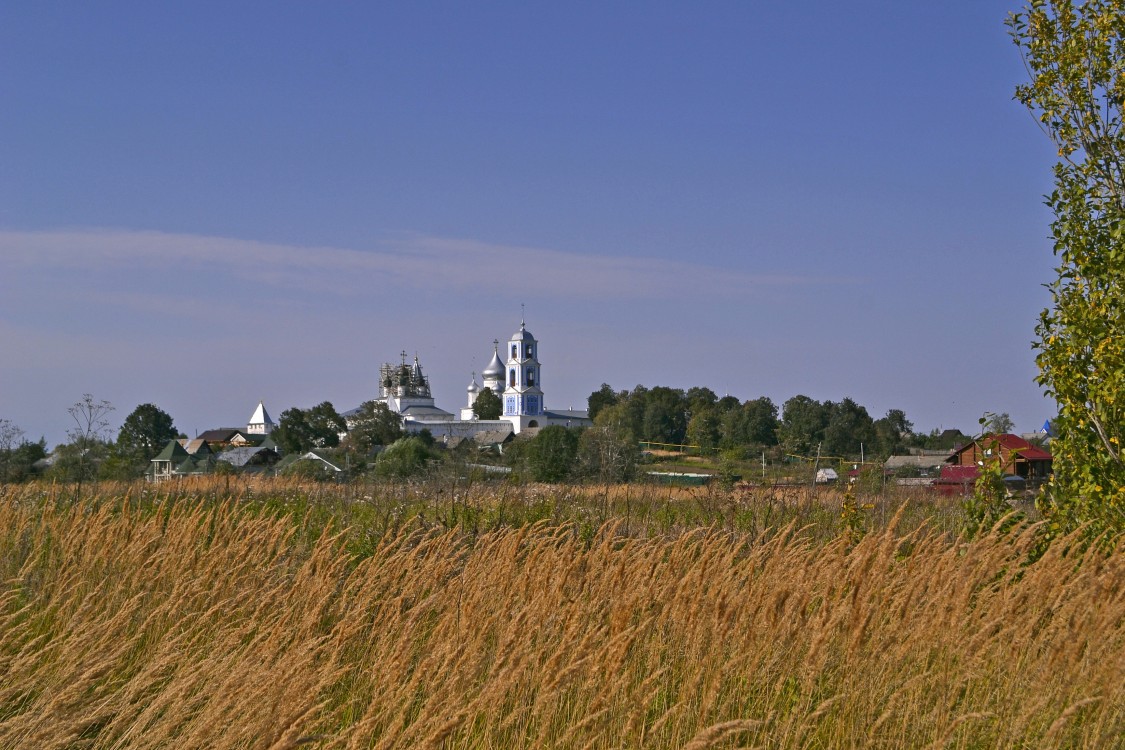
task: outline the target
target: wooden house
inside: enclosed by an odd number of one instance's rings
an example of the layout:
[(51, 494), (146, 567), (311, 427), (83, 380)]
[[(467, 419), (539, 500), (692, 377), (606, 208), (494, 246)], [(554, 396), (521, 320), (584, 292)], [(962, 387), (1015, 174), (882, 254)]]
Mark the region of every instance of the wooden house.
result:
[(177, 467), (190, 457), (188, 453), (178, 440), (172, 439), (165, 446), (159, 454), (151, 460), (150, 470), (146, 474), (146, 478), (150, 481), (163, 481), (171, 478), (175, 473)]
[(954, 451), (946, 460), (945, 465), (967, 467), (981, 467), (993, 460), (1000, 460), (1003, 474), (1019, 476), (1032, 485), (1036, 485), (1046, 480), (1051, 472), (1052, 457), (1049, 452), (1016, 435), (1006, 433), (984, 436)]

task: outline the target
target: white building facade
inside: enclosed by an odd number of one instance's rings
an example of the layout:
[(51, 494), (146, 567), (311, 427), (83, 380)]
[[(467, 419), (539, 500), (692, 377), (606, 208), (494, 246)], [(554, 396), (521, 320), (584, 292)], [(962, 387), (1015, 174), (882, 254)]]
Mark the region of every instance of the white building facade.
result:
[(543, 392), (540, 385), (541, 369), (538, 357), (538, 342), (522, 322), (520, 328), (511, 338), (507, 350), (507, 380), (503, 398), (503, 413), (502, 418), (512, 423), (517, 433), (526, 427), (538, 427), (544, 416), (543, 399)]
[[(403, 418), (404, 429), (409, 432), (427, 430), (438, 439), (449, 437), (466, 438), (482, 433), (514, 433), (555, 424), (570, 427), (588, 426), (592, 423), (585, 410), (550, 411), (546, 408), (542, 382), (542, 366), (539, 359), (539, 343), (522, 322), (519, 329), (511, 336), (505, 347), (506, 362), (500, 358), (498, 340), (494, 341), (494, 353), (489, 363), (481, 373), (483, 383), (478, 385), (475, 372), (466, 391), (466, 405), (460, 409), (457, 417), (436, 407), (416, 356), (412, 367), (407, 365), (404, 353), (402, 365), (384, 364), (380, 371), (381, 401)], [(503, 411), (499, 420), (479, 420), (472, 409), (475, 401), (484, 388), (491, 389), (501, 400)]]

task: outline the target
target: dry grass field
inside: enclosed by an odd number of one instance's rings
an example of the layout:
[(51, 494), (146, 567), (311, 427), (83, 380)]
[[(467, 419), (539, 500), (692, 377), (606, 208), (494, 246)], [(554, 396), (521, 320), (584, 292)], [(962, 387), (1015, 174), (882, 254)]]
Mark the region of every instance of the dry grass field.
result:
[(885, 519), (867, 510), (865, 535), (841, 533), (838, 498), (765, 497), (613, 488), (520, 490), (426, 486), (312, 487), (284, 484), (237, 488), (215, 482), (165, 489), (103, 486), (75, 500), (66, 488), (29, 484), (0, 497), (0, 748), (850, 748), (1125, 748), (1125, 551), (1083, 554), (1065, 539), (1029, 565), (1030, 530), (966, 541), (942, 525), (956, 514), (911, 501)]

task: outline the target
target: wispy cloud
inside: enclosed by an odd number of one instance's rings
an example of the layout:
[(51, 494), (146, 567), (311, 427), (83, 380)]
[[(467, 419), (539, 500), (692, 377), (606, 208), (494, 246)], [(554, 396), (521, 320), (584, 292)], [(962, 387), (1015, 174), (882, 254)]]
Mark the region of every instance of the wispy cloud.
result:
[(305, 247), (220, 237), (110, 229), (72, 229), (45, 231), (0, 231), (0, 267), (12, 272), (58, 269), (74, 270), (119, 267), (150, 271), (203, 270), (230, 274), (240, 279), (290, 289), (347, 295), (368, 293), (379, 285), (436, 291), (494, 288), (506, 268), (536, 286), (540, 295), (573, 298), (610, 295), (626, 298), (661, 297), (676, 293), (688, 286), (721, 296), (743, 293), (749, 288), (803, 285), (826, 282), (825, 277), (760, 274), (655, 258), (594, 256), (533, 247), (508, 246), (406, 233), (381, 239), (366, 249), (315, 246)]

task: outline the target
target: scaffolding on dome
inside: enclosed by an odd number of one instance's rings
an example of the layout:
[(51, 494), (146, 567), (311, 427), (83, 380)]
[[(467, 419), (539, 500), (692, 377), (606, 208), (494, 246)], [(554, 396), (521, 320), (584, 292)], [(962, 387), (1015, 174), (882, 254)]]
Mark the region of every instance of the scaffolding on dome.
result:
[(406, 351), (402, 351), (400, 364), (385, 363), (380, 366), (380, 384), (384, 398), (391, 396), (413, 398), (431, 398), (431, 392), (428, 377), (424, 376), (416, 354), (412, 365), (407, 363)]

